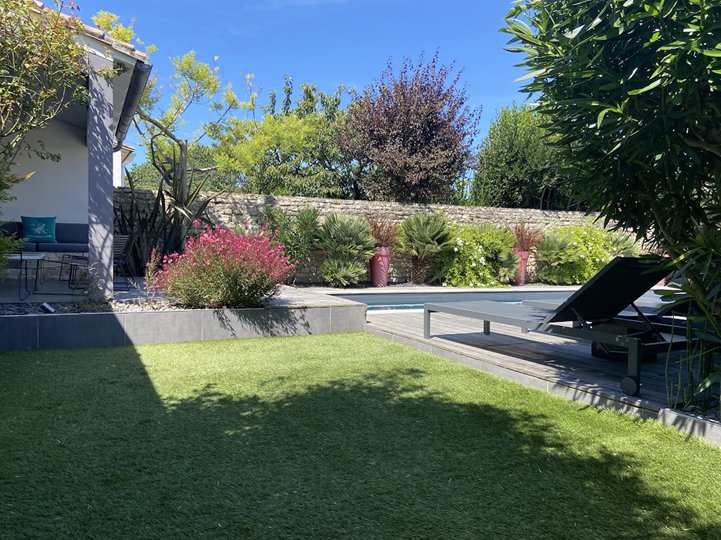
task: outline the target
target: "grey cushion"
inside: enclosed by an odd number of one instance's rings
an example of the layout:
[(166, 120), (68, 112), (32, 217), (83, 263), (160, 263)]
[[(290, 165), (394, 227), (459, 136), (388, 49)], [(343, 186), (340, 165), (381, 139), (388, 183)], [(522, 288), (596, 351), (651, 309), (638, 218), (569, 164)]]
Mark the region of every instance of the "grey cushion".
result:
[(24, 242), (22, 247), (22, 251), (25, 252), (33, 252), (37, 251), (37, 244), (35, 243), (28, 242)]
[(42, 252), (57, 252), (80, 253), (88, 253), (88, 242), (82, 243), (59, 242), (57, 243), (37, 243), (37, 251)]
[(88, 244), (88, 224), (62, 223), (57, 223), (55, 231), (56, 239), (57, 243)]

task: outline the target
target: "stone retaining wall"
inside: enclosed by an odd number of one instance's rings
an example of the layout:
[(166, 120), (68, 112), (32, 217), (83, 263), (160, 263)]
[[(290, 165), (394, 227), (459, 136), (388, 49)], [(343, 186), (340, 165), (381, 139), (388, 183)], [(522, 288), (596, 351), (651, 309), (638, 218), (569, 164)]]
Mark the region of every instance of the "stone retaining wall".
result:
[[(263, 210), (266, 205), (280, 208), (293, 215), (301, 208), (308, 206), (318, 209), (322, 217), (335, 212), (352, 215), (383, 217), (397, 223), (418, 212), (442, 212), (451, 221), (463, 224), (491, 223), (500, 226), (513, 227), (516, 223), (523, 222), (542, 229), (563, 225), (578, 224), (590, 219), (584, 212), (556, 211), (546, 211), (534, 209), (521, 209), (423, 204), (403, 204), (391, 202), (366, 201), (228, 193), (217, 197), (208, 205), (208, 212), (214, 222), (231, 227), (243, 226), (258, 227), (263, 225)], [(400, 254), (394, 254), (391, 263), (391, 282), (407, 281), (410, 266), (408, 258)], [(323, 256), (319, 253), (315, 253), (311, 265), (299, 274), (298, 281), (302, 283), (320, 283), (318, 271)], [(128, 207), (130, 200), (130, 188), (118, 188), (115, 192), (115, 207)], [(137, 198), (143, 204), (152, 205), (155, 197), (154, 191), (138, 191)]]
[[(560, 225), (578, 224), (588, 219), (584, 212), (556, 211), (548, 211), (533, 209), (521, 209), (423, 204), (404, 204), (388, 202), (260, 195), (252, 194), (230, 193), (217, 197), (208, 205), (208, 212), (216, 222), (231, 226), (245, 225), (258, 226), (263, 224), (263, 210), (265, 206), (275, 206), (294, 215), (301, 207), (308, 206), (319, 209), (322, 217), (334, 212), (352, 215), (375, 216), (385, 217), (399, 223), (414, 213), (441, 211), (452, 221), (465, 224), (492, 223), (498, 225), (511, 227), (520, 221), (543, 229)], [(129, 188), (118, 188), (115, 192), (115, 207), (129, 204)], [(151, 191), (139, 191), (138, 198), (148, 204), (153, 202), (155, 194)]]

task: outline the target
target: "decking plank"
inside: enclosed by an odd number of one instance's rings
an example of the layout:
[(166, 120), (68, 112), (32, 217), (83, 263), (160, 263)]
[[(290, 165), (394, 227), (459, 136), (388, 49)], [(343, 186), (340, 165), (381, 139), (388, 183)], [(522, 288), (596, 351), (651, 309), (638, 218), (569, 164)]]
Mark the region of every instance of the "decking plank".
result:
[[(482, 322), (444, 313), (432, 313), (431, 340), (423, 339), (423, 313), (419, 311), (371, 312), (367, 314), (369, 325), (376, 330), (431, 346), (442, 347), (446, 350), (473, 360), (485, 362), (557, 384), (593, 390), (616, 397), (620, 396), (619, 381), (626, 373), (626, 362), (596, 358), (590, 355), (590, 344), (552, 335), (533, 333), (523, 333), (519, 328), (498, 324), (492, 324), (490, 336), (482, 333)], [(642, 370), (642, 393), (638, 401), (654, 409), (667, 406), (665, 363), (661, 355), (656, 362), (644, 362)]]

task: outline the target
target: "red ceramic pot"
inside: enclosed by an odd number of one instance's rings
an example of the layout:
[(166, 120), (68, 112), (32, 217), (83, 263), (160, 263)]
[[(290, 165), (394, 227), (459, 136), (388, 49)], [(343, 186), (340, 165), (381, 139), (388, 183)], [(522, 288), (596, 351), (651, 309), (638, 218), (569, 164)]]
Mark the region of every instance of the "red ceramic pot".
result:
[(375, 287), (383, 287), (387, 286), (388, 282), (390, 261), (391, 249), (390, 247), (379, 247), (376, 253), (370, 260), (370, 273), (372, 285)]
[(530, 251), (516, 251), (516, 255), (519, 257), (518, 276), (514, 283), (517, 285), (522, 285), (525, 283), (527, 267)]

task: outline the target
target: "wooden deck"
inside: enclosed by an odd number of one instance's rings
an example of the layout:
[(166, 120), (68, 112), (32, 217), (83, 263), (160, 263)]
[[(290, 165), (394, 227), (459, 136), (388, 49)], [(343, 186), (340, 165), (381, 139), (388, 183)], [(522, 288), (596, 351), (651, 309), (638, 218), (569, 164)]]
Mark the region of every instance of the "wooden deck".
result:
[(668, 407), (665, 355), (661, 354), (655, 362), (644, 362), (642, 369), (642, 385), (640, 395), (636, 397), (626, 396), (620, 389), (620, 380), (626, 373), (626, 362), (593, 358), (590, 353), (590, 343), (535, 333), (524, 334), (518, 328), (497, 324), (492, 325), (492, 335), (483, 335), (481, 321), (440, 313), (432, 314), (431, 339), (423, 339), (423, 311), (369, 311), (367, 329), (371, 332), (394, 340), (551, 393), (593, 405), (606, 406), (649, 417), (656, 417), (660, 409)]

